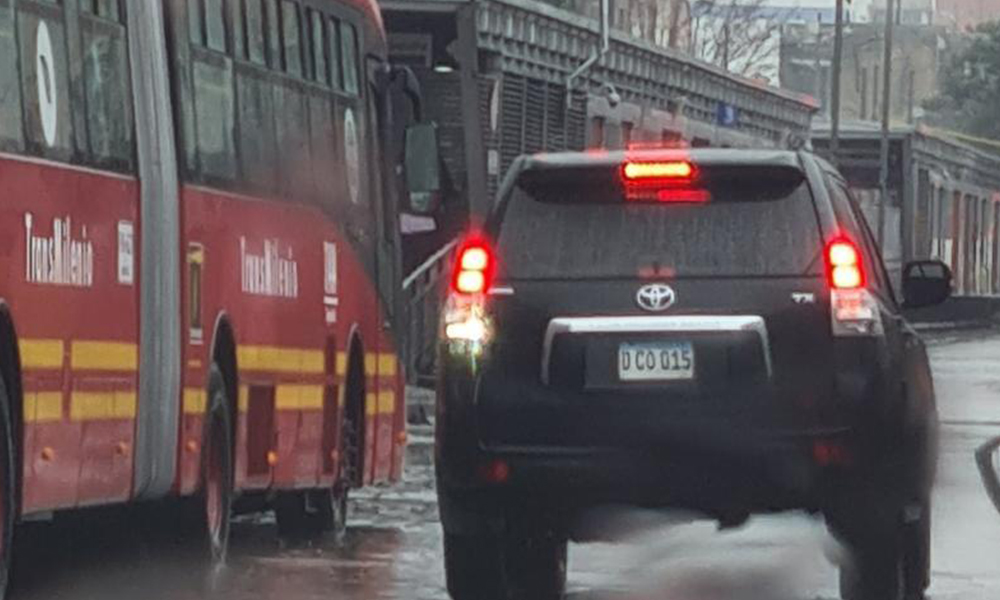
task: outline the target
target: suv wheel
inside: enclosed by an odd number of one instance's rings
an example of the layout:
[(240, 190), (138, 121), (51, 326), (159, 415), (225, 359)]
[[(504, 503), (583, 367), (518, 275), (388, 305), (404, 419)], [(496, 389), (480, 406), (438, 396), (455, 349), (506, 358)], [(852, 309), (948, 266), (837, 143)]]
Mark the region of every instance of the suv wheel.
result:
[(899, 548), (892, 544), (873, 543), (854, 546), (851, 563), (840, 567), (840, 592), (842, 600), (903, 600), (902, 592), (903, 586), (903, 560)]
[(452, 600), (560, 600), (565, 594), (567, 545), (565, 538), (508, 534), (500, 536), (488, 534), (472, 535), (444, 534), (445, 567), (448, 590)]
[(903, 600), (905, 563), (906, 555), (904, 541), (905, 529), (900, 511), (877, 503), (855, 505), (866, 506), (866, 509), (845, 510), (846, 514), (828, 515), (828, 520), (835, 534), (850, 552), (849, 560), (840, 567), (840, 595), (843, 600)]

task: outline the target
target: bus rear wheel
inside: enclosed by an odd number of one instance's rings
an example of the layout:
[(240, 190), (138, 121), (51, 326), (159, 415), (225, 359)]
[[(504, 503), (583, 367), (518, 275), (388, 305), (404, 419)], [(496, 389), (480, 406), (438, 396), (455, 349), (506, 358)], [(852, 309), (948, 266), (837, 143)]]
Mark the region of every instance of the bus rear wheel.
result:
[(223, 377), (217, 365), (213, 365), (210, 374), (208, 390), (209, 404), (205, 419), (202, 450), (201, 483), (197, 506), (201, 552), (212, 565), (219, 565), (225, 562), (228, 550), (232, 509), (233, 487), (232, 432), (230, 410)]

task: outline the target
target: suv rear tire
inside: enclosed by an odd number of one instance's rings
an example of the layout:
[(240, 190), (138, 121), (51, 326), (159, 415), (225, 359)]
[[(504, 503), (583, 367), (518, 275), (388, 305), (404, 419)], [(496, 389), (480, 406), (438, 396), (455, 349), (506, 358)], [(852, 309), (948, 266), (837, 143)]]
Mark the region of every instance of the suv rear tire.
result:
[(915, 551), (915, 536), (907, 535), (913, 524), (904, 523), (902, 507), (896, 507), (894, 502), (880, 502), (867, 493), (857, 497), (853, 510), (846, 504), (838, 513), (827, 516), (832, 530), (850, 552), (849, 560), (840, 567), (840, 596), (844, 600), (912, 600), (923, 596), (912, 596), (907, 582), (908, 564)]
[(843, 600), (903, 600), (903, 557), (897, 544), (873, 543), (857, 545), (852, 549), (852, 559), (850, 563), (842, 566), (840, 570), (840, 595)]
[(448, 592), (453, 600), (559, 600), (563, 598), (566, 584), (567, 542), (565, 538), (542, 535), (505, 534), (500, 536), (489, 534), (463, 535), (446, 533), (444, 541), (445, 567)]

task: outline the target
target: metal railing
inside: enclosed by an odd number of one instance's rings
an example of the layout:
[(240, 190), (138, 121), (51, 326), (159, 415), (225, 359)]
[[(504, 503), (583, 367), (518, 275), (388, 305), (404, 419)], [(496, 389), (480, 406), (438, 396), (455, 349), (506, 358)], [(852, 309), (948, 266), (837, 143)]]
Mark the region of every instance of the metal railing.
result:
[(406, 363), (407, 384), (425, 386), (431, 385), (435, 374), (436, 348), (440, 317), (449, 273), (454, 256), (456, 241), (452, 241), (436, 252), (403, 280), (403, 288), (407, 317), (404, 359)]

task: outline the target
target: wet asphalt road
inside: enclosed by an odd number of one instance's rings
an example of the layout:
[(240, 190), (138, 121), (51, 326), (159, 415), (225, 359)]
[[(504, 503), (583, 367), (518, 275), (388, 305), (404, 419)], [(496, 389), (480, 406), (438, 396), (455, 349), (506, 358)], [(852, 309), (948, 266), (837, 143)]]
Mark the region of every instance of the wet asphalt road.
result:
[[(344, 538), (292, 543), (279, 541), (270, 515), (242, 519), (234, 526), (230, 564), (222, 571), (205, 573), (154, 511), (103, 511), (53, 523), (32, 524), (21, 531), (13, 591), (13, 599), (144, 599), (305, 600), (336, 598), (346, 600), (445, 600), (439, 533), (434, 502), (429, 430), (411, 431), (412, 445), (405, 483), (392, 488), (364, 490), (354, 496), (349, 530)], [(788, 514), (755, 519), (741, 529), (719, 533), (712, 524), (661, 513), (635, 513), (629, 521), (633, 533), (617, 543), (572, 546), (570, 552), (570, 597), (574, 600), (805, 600), (836, 598), (836, 571), (830, 563), (840, 552), (819, 521), (806, 515)], [(941, 469), (934, 501), (934, 543), (932, 600), (995, 600), (1000, 597), (1000, 519), (981, 488), (973, 460), (974, 449), (987, 439), (1000, 434), (1000, 335), (934, 344), (931, 349), (943, 421)]]

